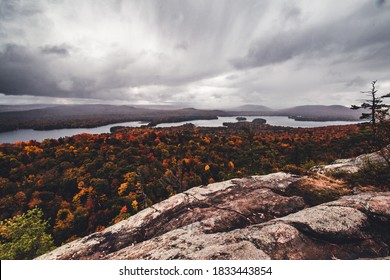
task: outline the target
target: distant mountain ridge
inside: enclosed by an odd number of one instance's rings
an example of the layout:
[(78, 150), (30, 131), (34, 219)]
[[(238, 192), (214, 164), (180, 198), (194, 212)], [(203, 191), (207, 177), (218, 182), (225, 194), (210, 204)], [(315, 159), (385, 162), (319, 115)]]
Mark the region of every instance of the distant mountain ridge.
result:
[(240, 106), (227, 109), (225, 110), (230, 111), (272, 111), (273, 109), (266, 106), (260, 105), (245, 104), (245, 105)]
[(300, 105), (302, 106), (297, 106), (279, 110), (277, 110), (278, 112), (290, 114), (299, 114), (303, 115), (314, 114), (338, 114), (342, 113), (345, 114), (353, 115), (355, 111), (351, 110), (350, 108), (340, 105)]
[(364, 110), (351, 110), (350, 108), (340, 105), (305, 105), (292, 107), (281, 109), (272, 109), (268, 107), (260, 105), (244, 105), (232, 109), (226, 110), (231, 115), (245, 115), (268, 116), (284, 116), (289, 117), (296, 120), (309, 121), (350, 121), (359, 120), (361, 115)]
[[(28, 105), (0, 105), (0, 112), (14, 112), (36, 110), (63, 110), (61, 109), (79, 111), (83, 110), (85, 111), (92, 110), (97, 111), (102, 110), (106, 112), (118, 113), (127, 112), (130, 110), (143, 110), (158, 111), (162, 110), (166, 111), (185, 110), (195, 110), (202, 111), (202, 109), (198, 109), (184, 106), (164, 105), (120, 105), (98, 104), (32, 104)], [(276, 113), (291, 114), (316, 114), (320, 113), (325, 114), (333, 113), (337, 114), (344, 113), (350, 113), (353, 115), (355, 111), (345, 106), (339, 105), (303, 105), (285, 108), (283, 109), (274, 109), (263, 105), (253, 104), (246, 104), (240, 106), (222, 109), (218, 108), (215, 110), (220, 111), (262, 111), (260, 112), (271, 111)], [(203, 110), (207, 111), (211, 110)]]
[(151, 109), (143, 107), (124, 105), (85, 104), (77, 105), (50, 105), (41, 104), (37, 105), (28, 105), (0, 106), (0, 131), (9, 131), (26, 128), (45, 130), (63, 128), (85, 128), (130, 121), (141, 121), (148, 122), (150, 127), (161, 123), (180, 122), (185, 121), (215, 119), (219, 117), (234, 116), (285, 116), (296, 120), (305, 121), (353, 121), (358, 120), (363, 110), (352, 110), (347, 107), (338, 105), (324, 106), (326, 105), (310, 105), (298, 106), (285, 109), (275, 110), (262, 105), (244, 105), (228, 110), (203, 110), (192, 108), (168, 109)]
[(298, 106), (280, 110), (274, 111), (281, 115), (288, 116), (293, 118), (297, 120), (319, 120), (323, 119), (332, 120), (359, 120), (361, 115), (364, 110), (351, 110), (350, 108), (340, 105), (306, 105), (302, 106)]
[(126, 105), (119, 106), (114, 105), (90, 104), (88, 105), (61, 105), (35, 109), (25, 108), (31, 110), (0, 112), (0, 132), (9, 131), (20, 129), (28, 129), (45, 130), (65, 128), (88, 128), (123, 122), (138, 121), (149, 123), (149, 126), (154, 126), (160, 123), (168, 122), (178, 122), (196, 120), (216, 119), (227, 114), (225, 112), (216, 110), (201, 110), (189, 108), (170, 110), (139, 108)]
[(30, 104), (28, 105), (0, 105), (0, 113), (3, 112), (10, 112), (25, 111), (37, 109), (41, 109), (45, 108), (59, 106), (56, 104)]

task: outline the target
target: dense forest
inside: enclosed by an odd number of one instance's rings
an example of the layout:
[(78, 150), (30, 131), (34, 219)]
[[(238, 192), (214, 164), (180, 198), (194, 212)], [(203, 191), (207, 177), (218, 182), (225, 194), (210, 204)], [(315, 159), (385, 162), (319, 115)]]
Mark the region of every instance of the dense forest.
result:
[(369, 127), (365, 125), (334, 126), (319, 128), (298, 128), (274, 127), (262, 124), (224, 128), (198, 128), (192, 125), (173, 128), (118, 128), (114, 133), (96, 135), (84, 134), (58, 139), (48, 139), (42, 142), (31, 141), (20, 143), (0, 145), (0, 221), (38, 207), (43, 210), (44, 216), (49, 222), (49, 229), (57, 245), (105, 228), (124, 219), (153, 204), (192, 187), (243, 176), (268, 173), (283, 170), (289, 172), (303, 174), (313, 165), (330, 162), (338, 158), (352, 157), (368, 151)]

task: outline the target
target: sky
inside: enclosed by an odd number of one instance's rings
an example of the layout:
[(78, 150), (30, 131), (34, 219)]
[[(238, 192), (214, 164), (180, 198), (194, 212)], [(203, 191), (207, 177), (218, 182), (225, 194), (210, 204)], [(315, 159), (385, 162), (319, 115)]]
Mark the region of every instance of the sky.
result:
[(29, 104), (36, 103), (83, 104), (93, 103), (122, 104), (153, 104), (180, 105), (201, 108), (227, 108), (247, 104), (257, 104), (277, 108), (309, 104), (331, 105), (335, 104), (348, 106), (357, 103), (363, 96), (361, 91), (369, 90), (372, 81), (377, 80), (378, 91), (384, 94), (390, 92), (390, 0), (239, 0), (29, 0), (0, 0), (0, 104)]

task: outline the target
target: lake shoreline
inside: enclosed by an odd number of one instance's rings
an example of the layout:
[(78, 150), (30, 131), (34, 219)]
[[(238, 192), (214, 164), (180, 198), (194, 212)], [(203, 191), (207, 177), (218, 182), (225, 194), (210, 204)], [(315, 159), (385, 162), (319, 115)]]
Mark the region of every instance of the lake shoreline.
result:
[[(47, 130), (22, 129), (5, 132), (0, 132), (0, 144), (6, 143), (25, 142), (30, 140), (41, 141), (48, 139), (57, 139), (63, 137), (71, 137), (71, 136), (84, 133), (93, 134), (112, 133), (111, 129), (115, 127), (161, 128), (176, 127), (191, 123), (196, 126), (201, 127), (226, 127), (223, 123), (239, 123), (235, 118), (239, 116), (233, 116), (229, 117), (222, 117), (203, 119), (188, 120), (176, 122), (162, 122), (152, 127), (145, 121), (140, 121), (122, 122), (109, 124), (92, 128), (66, 128)], [(329, 121), (325, 122), (301, 121), (297, 121), (284, 116), (262, 116), (261, 118), (266, 120), (267, 125), (278, 127), (304, 127), (302, 128), (341, 125), (358, 124), (359, 122), (355, 121), (351, 122), (345, 121)], [(259, 116), (243, 116), (246, 117), (248, 122), (252, 122), (255, 119), (259, 119)]]
[(232, 114), (227, 114), (225, 115), (216, 116), (198, 117), (186, 117), (172, 118), (160, 120), (155, 120), (147, 118), (140, 118), (136, 119), (132, 118), (121, 120), (119, 120), (87, 124), (79, 126), (67, 125), (43, 126), (42, 127), (36, 126), (28, 127), (30, 126), (16, 128), (4, 129), (0, 131), (0, 133), (13, 132), (21, 130), (30, 129), (34, 131), (48, 131), (66, 129), (91, 129), (109, 125), (113, 125), (121, 123), (130, 122), (137, 122), (141, 123), (146, 127), (157, 127), (162, 124), (172, 124), (184, 122), (188, 122), (200, 120), (210, 120), (217, 119), (223, 117), (285, 117), (293, 120), (299, 122), (316, 122), (320, 123), (335, 122), (357, 122), (359, 121), (354, 119), (336, 118), (323, 118), (301, 117), (284, 115), (280, 114), (276, 115), (272, 114), (267, 115), (261, 114), (242, 114), (238, 115)]

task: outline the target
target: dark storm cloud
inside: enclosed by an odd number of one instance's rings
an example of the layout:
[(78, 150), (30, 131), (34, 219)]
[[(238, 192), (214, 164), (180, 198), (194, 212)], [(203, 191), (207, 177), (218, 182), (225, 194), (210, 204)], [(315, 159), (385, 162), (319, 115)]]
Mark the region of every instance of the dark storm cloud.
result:
[(48, 96), (78, 97), (80, 95), (86, 98), (91, 94), (84, 89), (90, 85), (90, 81), (83, 79), (75, 79), (72, 84), (73, 91), (66, 91), (66, 84), (57, 83), (55, 77), (51, 75), (51, 72), (46, 61), (39, 57), (39, 54), (30, 51), (25, 47), (17, 45), (7, 45), (1, 53), (0, 51), (0, 92), (12, 95), (25, 95)]
[[(237, 69), (259, 67), (271, 64), (284, 62), (298, 56), (312, 56), (325, 57), (331, 54), (350, 53), (361, 49), (379, 44), (384, 44), (390, 48), (390, 16), (389, 12), (382, 9), (378, 9), (371, 1), (350, 15), (337, 21), (330, 21), (323, 25), (315, 26), (308, 29), (289, 30), (262, 37), (254, 41), (244, 57), (232, 59), (231, 62)], [(386, 56), (377, 56), (374, 58), (380, 61), (386, 60)], [(300, 14), (299, 10), (295, 9), (292, 15), (295, 16)], [(354, 59), (360, 59), (360, 57), (355, 56)], [(361, 59), (365, 59), (363, 54)]]
[[(201, 0), (146, 0), (142, 1), (100, 0), (69, 1), (27, 0), (0, 1), (0, 93), (7, 95), (95, 98), (106, 100), (116, 99), (130, 102), (193, 103), (219, 106), (224, 103), (234, 104), (251, 101), (277, 103), (281, 100), (288, 102), (294, 98), (315, 102), (332, 102), (345, 95), (344, 90), (354, 91), (372, 79), (386, 79), (390, 54), (390, 16), (389, 1), (364, 0), (327, 1), (249, 0), (244, 1), (226, 0), (217, 1)], [(333, 95), (332, 99), (317, 100), (318, 92), (327, 92), (323, 96)]]
[[(87, 1), (80, 3), (79, 7), (63, 5), (59, 2), (49, 6), (45, 0), (28, 9), (21, 6), (28, 6), (28, 1), (23, 1), (26, 5), (11, 4), (6, 9), (11, 21), (0, 28), (6, 32), (11, 42), (17, 41), (19, 47), (24, 47), (26, 54), (18, 53), (18, 59), (25, 55), (26, 61), (10, 71), (14, 77), (0, 80), (0, 92), (7, 94), (21, 94), (89, 97), (94, 92), (101, 98), (111, 99), (111, 91), (124, 90), (123, 98), (127, 98), (126, 88), (147, 87), (154, 85), (177, 87), (217, 75), (230, 67), (226, 62), (227, 53), (237, 39), (234, 34), (245, 36), (250, 31), (240, 19), (240, 14), (255, 17), (264, 12), (258, 3), (254, 9), (254, 1), (248, 1), (249, 6), (243, 6), (236, 1), (211, 2), (207, 1), (154, 1)], [(2, 55), (3, 60), (9, 56), (10, 49), (6, 48)], [(20, 29), (21, 36), (14, 36), (15, 26)], [(5, 62), (0, 69), (6, 71), (10, 64)], [(34, 18), (41, 8), (46, 11)], [(26, 13), (33, 18), (20, 17)], [(16, 16), (20, 18), (19, 22), (12, 21)], [(38, 31), (37, 36), (28, 35)], [(48, 27), (47, 32), (38, 32)], [(34, 73), (34, 69), (39, 69), (39, 73)], [(103, 11), (104, 17), (98, 17)], [(11, 85), (18, 80), (22, 82)], [(43, 76), (41, 82), (38, 76)], [(58, 44), (58, 37), (62, 42)], [(71, 25), (75, 22), (81, 24)], [(236, 28), (236, 32), (231, 31)]]
[(31, 1), (9, 0), (3, 0), (1, 1), (0, 2), (0, 18), (3, 20), (12, 20), (16, 17), (22, 17), (33, 15), (39, 13), (41, 13), (41, 9), (40, 4), (38, 1)]
[[(36, 16), (40, 16), (42, 13), (42, 9), (40, 1), (11, 0), (0, 0), (0, 37), (3, 41), (3, 43), (12, 43), (16, 37), (22, 37), (26, 35), (23, 25), (26, 24), (31, 24), (30, 20)], [(1, 39), (0, 41), (0, 48), (1, 46)]]
[(45, 54), (50, 54), (62, 56), (66, 56), (70, 55), (70, 50), (69, 52), (70, 47), (65, 44), (61, 44), (63, 45), (47, 45), (41, 48), (41, 52)]
[(299, 18), (301, 15), (302, 14), (301, 9), (293, 4), (293, 2), (290, 2), (283, 6), (282, 10), (281, 14), (282, 13), (284, 20), (290, 20), (294, 21), (299, 20)]
[(7, 94), (16, 95), (30, 94), (35, 95), (50, 95), (52, 87), (50, 79), (47, 75), (47, 71), (42, 64), (38, 62), (34, 55), (29, 52), (25, 47), (16, 45), (7, 45), (4, 50), (0, 54), (0, 92), (3, 92)]

